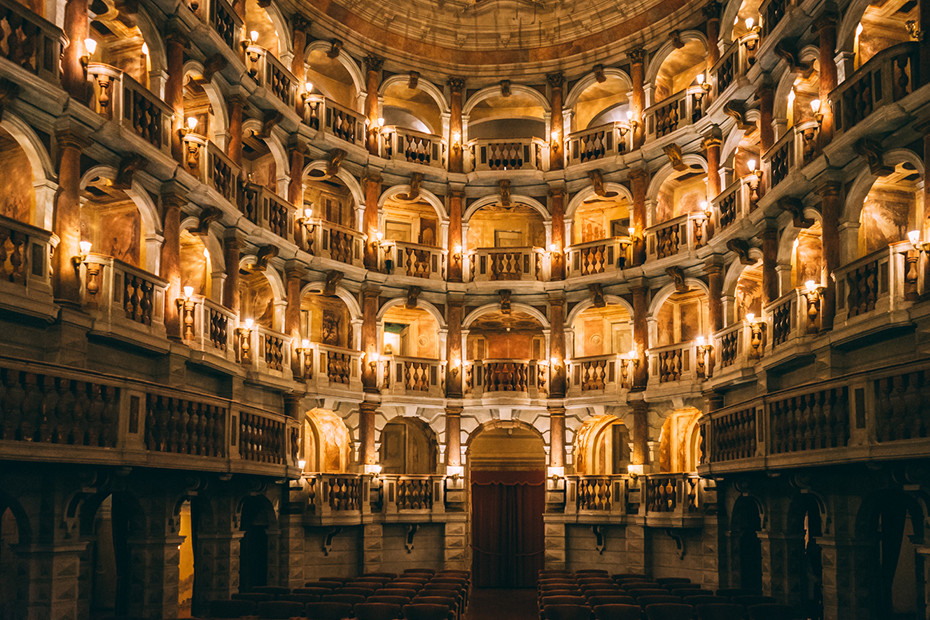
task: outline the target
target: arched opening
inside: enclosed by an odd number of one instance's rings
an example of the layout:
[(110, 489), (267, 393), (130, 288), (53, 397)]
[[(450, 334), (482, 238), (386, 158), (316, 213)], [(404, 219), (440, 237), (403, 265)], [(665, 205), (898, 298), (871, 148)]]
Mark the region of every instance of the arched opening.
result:
[(239, 592), (252, 592), (256, 587), (268, 585), (268, 570), (272, 559), (271, 546), (276, 534), (276, 515), (268, 499), (262, 496), (247, 496), (241, 505), (240, 529), (243, 533), (240, 543), (239, 574)]
[(535, 138), (546, 141), (546, 113), (539, 99), (524, 92), (514, 92), (506, 97), (498, 94), (489, 96), (476, 103), (468, 114), (467, 123), (469, 140), (520, 139)]
[(92, 178), (86, 183), (82, 193), (81, 216), (81, 240), (89, 242), (94, 253), (111, 257), (125, 263), (144, 270), (150, 258), (146, 256), (146, 247), (143, 241), (143, 223), (142, 216), (135, 202), (124, 190), (116, 188), (111, 179), (99, 175)]
[(744, 35), (750, 33), (752, 28), (760, 25), (760, 16), (759, 9), (762, 3), (761, 0), (745, 0), (741, 3), (733, 22), (730, 37), (730, 41), (735, 41)]
[(277, 322), (276, 313), (276, 301), (272, 287), (267, 277), (263, 272), (241, 268), (240, 273), (239, 285), (240, 301), (239, 315), (243, 320), (252, 319), (255, 324), (270, 330), (275, 330)]
[(314, 89), (319, 91), (326, 97), (349, 110), (356, 110), (358, 95), (352, 76), (344, 65), (338, 60), (338, 56), (332, 57), (322, 50), (318, 49), (311, 49), (307, 55), (306, 66), (306, 80), (311, 83)]
[(796, 77), (792, 87), (788, 94), (786, 114), (787, 127), (815, 120), (815, 113), (819, 112), (821, 106), (819, 90), (819, 72), (820, 68), (819, 59), (814, 58), (809, 60), (812, 67), (808, 75), (801, 74)]
[(96, 48), (91, 56), (91, 61), (108, 65), (122, 72), (146, 88), (152, 90), (156, 95), (160, 96), (150, 78), (153, 67), (149, 47), (138, 25), (137, 16), (134, 11), (121, 11), (113, 0), (101, 0), (95, 7), (106, 5), (107, 11), (98, 14), (89, 24), (88, 37), (97, 42)]
[(351, 461), (351, 440), (349, 431), (341, 417), (334, 412), (326, 409), (315, 408), (306, 413), (303, 456), (306, 471), (324, 473), (339, 473), (348, 471)]
[(259, 138), (253, 130), (245, 129), (243, 133), (242, 148), (242, 172), (249, 184), (266, 189), (276, 195), (278, 188), (278, 173), (276, 161), (269, 147), (263, 139)]
[(475, 319), (469, 327), (466, 342), (466, 361), (509, 360), (537, 360), (546, 358), (546, 343), (542, 326), (536, 318), (524, 312), (516, 311), (505, 314), (499, 311), (491, 311)]
[(419, 358), (434, 360), (440, 359), (440, 343), (439, 324), (432, 314), (421, 308), (408, 308), (404, 306), (393, 306), (386, 311), (383, 317), (382, 353), (386, 356), (395, 356)]
[(699, 336), (709, 334), (708, 309), (708, 302), (706, 293), (701, 289), (697, 288), (684, 292), (674, 292), (665, 301), (656, 314), (655, 325), (655, 346), (660, 347), (675, 344), (690, 342)]
[(0, 497), (0, 600), (5, 602), (0, 611), (0, 620), (12, 620), (21, 612), (18, 608), (19, 570), (19, 560), (17, 556), (16, 549), (21, 543), (20, 528), (13, 510), (7, 506), (2, 497)]
[[(303, 186), (303, 204), (304, 214), (308, 216), (311, 222), (319, 222), (352, 230), (357, 230), (356, 221), (356, 205), (355, 200), (349, 188), (337, 178), (321, 179), (313, 174), (318, 171), (313, 171), (304, 177)], [(328, 243), (331, 253), (336, 249), (331, 247), (332, 243)]]
[(192, 513), (192, 503), (189, 499), (183, 501), (180, 507), (178, 515), (178, 535), (184, 539), (179, 546), (179, 553), (178, 608), (178, 618), (188, 618), (193, 617), (194, 594), (195, 588), (195, 546)]
[(350, 313), (344, 301), (335, 295), (327, 295), (323, 293), (306, 293), (301, 299), (301, 318), (300, 331), (302, 339), (307, 339), (312, 343), (348, 349), (354, 348), (354, 332)]
[(543, 566), (544, 536), (542, 515), (545, 501), (544, 487), (546, 460), (544, 440), (535, 429), (516, 422), (500, 422), (478, 430), (469, 443), (467, 458), (471, 483), (472, 513), (472, 574), (476, 587), (526, 588), (535, 586), (538, 572)]
[(805, 286), (808, 281), (812, 280), (819, 286), (825, 282), (825, 271), (823, 262), (822, 227), (820, 222), (816, 221), (809, 228), (800, 230), (793, 246), (791, 256), (791, 281), (794, 288)]
[(753, 265), (745, 267), (740, 274), (735, 285), (733, 310), (730, 325), (741, 321), (750, 314), (756, 317), (762, 317), (763, 293), (762, 281), (763, 277), (763, 268), (762, 261), (760, 260)]
[(734, 505), (731, 520), (731, 532), (733, 548), (733, 561), (734, 575), (738, 580), (740, 588), (748, 591), (762, 593), (762, 550), (759, 534), (762, 529), (762, 517), (758, 504), (752, 498), (741, 496)]
[(439, 218), (433, 206), (424, 200), (406, 201), (393, 196), (386, 201), (382, 208), (383, 225), (382, 229), (384, 240), (433, 247), (440, 247), (441, 233)]
[(543, 217), (536, 209), (523, 204), (514, 204), (508, 205), (494, 204), (483, 206), (471, 215), (467, 223), (466, 247), (469, 251), (498, 248), (527, 249), (546, 247), (546, 231)]
[(591, 306), (578, 314), (572, 325), (574, 339), (573, 348), (573, 362), (583, 358), (627, 353), (632, 347), (632, 318), (626, 306), (619, 304), (608, 304), (602, 307)]
[(919, 172), (912, 162), (901, 162), (896, 165), (891, 173), (877, 178), (872, 185), (863, 203), (859, 218), (858, 245), (858, 256), (862, 257), (884, 248), (893, 243), (906, 240), (908, 231), (917, 230), (921, 233), (920, 238), (924, 238), (927, 227), (922, 215), (924, 210), (922, 189), (923, 181)]
[(701, 415), (700, 411), (692, 407), (688, 407), (674, 410), (665, 420), (660, 433), (658, 463), (660, 472), (674, 472), (691, 473), (696, 472), (700, 457), (699, 434), (697, 422)]
[(436, 473), (438, 448), (435, 435), (424, 422), (417, 418), (398, 417), (393, 419), (384, 426), (381, 433), (379, 461), (385, 474), (406, 474), (411, 475)]
[(212, 300), (212, 275), (213, 267), (210, 254), (201, 237), (193, 234), (187, 229), (181, 231), (180, 238), (180, 255), (181, 285), (185, 287), (191, 286), (195, 295), (201, 295)]
[(433, 97), (423, 90), (418, 88), (410, 88), (409, 83), (397, 81), (387, 86), (382, 93), (382, 116), (385, 121), (385, 126), (394, 126), (429, 134), (440, 134), (442, 130), (442, 112)]
[(183, 100), (185, 127), (193, 134), (203, 137), (212, 142), (220, 142), (218, 133), (225, 130), (219, 123), (216, 115), (217, 111), (212, 105), (205, 87), (209, 87), (209, 83), (204, 81), (202, 77), (189, 72), (185, 76), (183, 94)]
[(706, 211), (707, 205), (706, 173), (700, 165), (692, 164), (684, 171), (674, 171), (662, 183), (655, 198), (655, 215), (653, 224), (660, 224), (683, 215)]
[[(2, 190), (0, 194), (0, 216), (14, 220), (21, 223), (33, 225), (35, 219), (36, 198), (34, 187), (33, 171), (26, 152), (15, 138), (5, 130), (0, 127), (0, 169), (4, 170)], [(13, 243), (8, 240), (4, 243)]]
[(244, 30), (251, 43), (271, 52), (275, 57), (280, 58), (281, 48), (279, 37), (274, 24), (269, 14), (260, 2), (256, 0), (245, 0), (245, 25)]
[(668, 54), (661, 64), (655, 79), (653, 103), (660, 102), (684, 90), (693, 84), (697, 84), (696, 77), (705, 71), (707, 51), (704, 42), (699, 39), (690, 39), (681, 46)]
[(913, 41), (908, 23), (919, 24), (919, 3), (906, 0), (867, 5), (857, 26), (854, 37), (854, 68), (857, 69), (879, 53), (898, 44)]
[(576, 434), (573, 450), (574, 473), (580, 475), (614, 475), (627, 473), (630, 456), (630, 434), (625, 424), (613, 415), (602, 415), (586, 421)]
[(627, 94), (630, 90), (629, 83), (615, 75), (606, 75), (603, 82), (596, 82), (581, 92), (573, 108), (572, 131), (578, 131), (615, 122), (626, 122), (628, 119), (626, 115), (629, 105)]
[(794, 547), (790, 556), (794, 564), (789, 573), (789, 577), (795, 581), (799, 597), (800, 607), (806, 619), (819, 620), (823, 619), (823, 575), (822, 552), (817, 540), (823, 535), (821, 512), (818, 499), (809, 493), (802, 493), (793, 504), (789, 513), (788, 527), (790, 539)]
[(630, 236), (631, 217), (630, 213), (631, 205), (625, 196), (616, 195), (610, 196), (603, 196), (593, 195), (582, 202), (577, 208), (571, 221), (572, 229), (571, 236), (572, 244), (578, 244), (622, 237), (626, 238)]

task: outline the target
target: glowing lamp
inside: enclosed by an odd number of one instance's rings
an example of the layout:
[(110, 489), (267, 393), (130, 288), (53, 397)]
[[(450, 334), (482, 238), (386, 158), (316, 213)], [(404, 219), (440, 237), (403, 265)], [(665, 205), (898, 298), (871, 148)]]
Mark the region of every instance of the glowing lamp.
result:
[(805, 287), (807, 292), (810, 293), (814, 292), (817, 288), (817, 283), (812, 279), (805, 281)]
[(97, 41), (92, 38), (87, 38), (84, 42), (87, 51), (89, 56), (94, 55), (97, 47)]
[(911, 244), (915, 245), (919, 242), (920, 238), (920, 230), (912, 230), (907, 233), (908, 240), (912, 243)]
[(193, 294), (193, 287), (191, 286), (184, 286), (183, 288), (183, 292), (185, 300), (190, 300)]

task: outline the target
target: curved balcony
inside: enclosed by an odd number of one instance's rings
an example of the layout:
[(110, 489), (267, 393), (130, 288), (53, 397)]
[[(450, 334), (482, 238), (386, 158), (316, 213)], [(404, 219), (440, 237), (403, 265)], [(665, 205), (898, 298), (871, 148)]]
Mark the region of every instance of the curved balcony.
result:
[(649, 381), (657, 386), (661, 384), (675, 384), (682, 386), (690, 382), (704, 381), (709, 375), (706, 354), (697, 352), (698, 342), (693, 342), (678, 343), (649, 349), (647, 353), (649, 364)]
[(633, 241), (628, 237), (615, 237), (610, 239), (586, 242), (567, 247), (565, 251), (566, 257), (566, 277), (575, 277), (607, 273), (613, 273), (624, 268), (630, 264), (629, 250)]
[(255, 325), (250, 328), (237, 327), (237, 353), (238, 361), (246, 367), (264, 377), (274, 377), (287, 380), (292, 378), (291, 362), (292, 336), (259, 325)]
[(791, 173), (802, 168), (815, 159), (819, 153), (818, 140), (821, 125), (813, 119), (793, 126), (769, 149), (762, 156), (766, 192), (773, 190), (789, 177)]
[(363, 234), (350, 228), (315, 218), (308, 218), (301, 221), (300, 226), (300, 238), (299, 247), (312, 256), (319, 257), (346, 264), (360, 267), (363, 265), (364, 239)]
[(406, 356), (391, 355), (381, 357), (382, 364), (379, 369), (382, 394), (388, 394), (410, 396), (442, 398), (444, 394), (445, 382), (444, 370), (445, 362), (434, 359), (410, 357)]
[(567, 362), (568, 382), (568, 397), (617, 396), (624, 390), (629, 388), (629, 383), (631, 378), (628, 360), (622, 358), (615, 354), (608, 354), (596, 356), (576, 357)]
[(49, 318), (58, 313), (51, 306), (53, 299), (50, 260), (58, 239), (50, 232), (0, 216), (0, 307), (16, 312)]
[(299, 360), (298, 368), (302, 367), (303, 379), (312, 387), (319, 389), (337, 389), (361, 391), (361, 368), (362, 352), (351, 349), (317, 343), (308, 343), (306, 347), (298, 350)]
[(912, 246), (907, 242), (901, 242), (874, 252), (836, 270), (833, 275), (836, 283), (836, 315), (834, 321), (834, 331), (855, 324), (870, 323), (876, 326), (909, 320), (898, 313), (912, 304), (905, 292), (906, 277), (911, 278), (916, 288), (916, 271), (912, 276), (906, 268), (905, 256)]
[(246, 69), (249, 76), (261, 87), (267, 89), (274, 99), (283, 104), (285, 109), (294, 110), (296, 101), (297, 79), (270, 51), (255, 45), (247, 45), (245, 51)]
[(545, 397), (548, 391), (549, 365), (532, 360), (479, 360), (465, 362), (464, 389), (467, 397), (478, 398), (485, 396), (507, 396), (512, 395), (519, 398), (530, 398)]
[(485, 281), (544, 281), (546, 277), (547, 252), (539, 248), (524, 247), (522, 248), (479, 248), (468, 252), (467, 271), (468, 281), (480, 282)]
[(382, 270), (386, 273), (397, 275), (443, 281), (446, 276), (446, 250), (432, 246), (396, 241), (382, 241), (380, 245)]
[(730, 87), (738, 83), (740, 79), (745, 77), (750, 65), (748, 52), (745, 45), (740, 41), (735, 41), (727, 48), (709, 72), (714, 100), (722, 98), (728, 98)]
[(644, 112), (646, 141), (658, 140), (700, 120), (703, 116), (705, 103), (707, 98), (706, 93), (700, 86), (691, 86), (649, 107)]
[(693, 213), (682, 215), (657, 225), (650, 226), (645, 231), (647, 258), (655, 260), (660, 260), (682, 254), (688, 254), (705, 245), (708, 239), (706, 229), (707, 217), (706, 213)]
[(237, 314), (217, 303), (202, 296), (194, 296), (187, 300), (179, 300), (178, 304), (181, 309), (182, 329), (182, 336), (186, 344), (193, 350), (203, 354), (202, 359), (216, 358), (232, 362), (236, 361), (236, 350), (235, 327), (238, 322)]
[(568, 165), (575, 165), (610, 158), (633, 151), (632, 135), (629, 124), (624, 122), (615, 122), (571, 133), (566, 141), (566, 159)]
[(365, 148), (365, 119), (363, 115), (340, 105), (320, 95), (308, 95), (304, 101), (303, 120), (309, 127), (321, 133), (325, 136), (331, 136), (343, 142)]
[(728, 230), (737, 228), (734, 224), (739, 222), (750, 213), (751, 209), (750, 197), (751, 191), (746, 182), (741, 179), (738, 179), (729, 185), (711, 201), (714, 219), (714, 231), (715, 237), (724, 233)]
[(196, 0), (184, 3), (202, 22), (207, 23), (223, 42), (230, 51), (234, 52), (237, 56), (241, 53), (242, 45), (243, 21), (235, 11), (231, 3), (226, 0)]
[(446, 142), (439, 136), (396, 126), (386, 126), (381, 129), (381, 147), (382, 157), (387, 159), (443, 169), (447, 167), (448, 158)]
[(542, 140), (538, 138), (525, 138), (523, 139), (479, 139), (470, 141), (465, 145), (466, 161), (466, 170), (475, 172), (486, 171), (543, 171), (548, 168), (545, 155), (548, 151), (548, 145)]
[(60, 83), (60, 61), (62, 50), (66, 43), (66, 38), (62, 30), (52, 23), (37, 15), (18, 2), (12, 1), (0, 4), (0, 30), (4, 35), (0, 42), (0, 58), (10, 62), (28, 72), (56, 86)]
[(238, 195), (239, 210), (248, 220), (260, 228), (266, 229), (283, 239), (290, 242), (294, 242), (294, 219), (295, 207), (286, 200), (264, 186), (247, 183), (240, 188)]
[(90, 102), (91, 109), (107, 120), (113, 121), (132, 136), (140, 138), (149, 145), (170, 156), (170, 135), (173, 112), (167, 104), (135, 80), (115, 67), (99, 63), (90, 63), (87, 68), (88, 79), (92, 85), (93, 92)]
[(830, 101), (833, 106), (835, 122), (835, 132), (837, 137), (863, 122), (875, 112), (902, 99), (915, 90), (919, 83), (917, 65), (918, 45), (915, 41), (898, 44), (883, 50), (870, 59), (850, 76), (830, 94)]
[(191, 174), (232, 205), (239, 207), (239, 181), (241, 170), (217, 145), (203, 136), (193, 134), (189, 134), (184, 138), (185, 148), (184, 168)]

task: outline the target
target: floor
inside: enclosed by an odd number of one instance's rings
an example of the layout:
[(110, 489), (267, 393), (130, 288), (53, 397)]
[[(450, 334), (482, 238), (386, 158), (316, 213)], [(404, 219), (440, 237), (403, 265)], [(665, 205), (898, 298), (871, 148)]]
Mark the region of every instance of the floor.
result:
[(474, 589), (471, 594), (466, 620), (538, 620), (535, 589), (521, 589), (517, 590), (499, 589)]

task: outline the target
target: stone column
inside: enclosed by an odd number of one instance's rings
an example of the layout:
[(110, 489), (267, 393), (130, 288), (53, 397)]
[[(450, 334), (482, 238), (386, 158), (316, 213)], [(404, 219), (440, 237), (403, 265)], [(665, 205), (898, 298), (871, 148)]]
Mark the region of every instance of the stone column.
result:
[(869, 565), (873, 561), (874, 543), (853, 540), (847, 535), (822, 536), (816, 540), (822, 551), (823, 604), (824, 618), (850, 620), (866, 620), (871, 618), (869, 607), (869, 591), (875, 585), (870, 582)]
[(760, 147), (762, 154), (767, 151), (774, 145), (775, 141), (773, 121), (774, 117), (774, 88), (771, 82), (770, 76), (766, 74), (763, 78), (757, 94), (760, 114), (759, 119), (760, 143)]
[(178, 610), (178, 589), (180, 546), (184, 539), (178, 535), (167, 535), (150, 537), (133, 537), (128, 540), (131, 574), (131, 581), (127, 615), (148, 618), (175, 618)]
[(62, 87), (72, 96), (84, 102), (89, 89), (81, 59), (87, 53), (85, 44), (89, 31), (89, 21), (88, 0), (67, 0), (64, 9), (64, 20), (63, 29), (69, 43), (62, 51)]
[(648, 180), (648, 174), (645, 169), (637, 168), (630, 170), (629, 176), (633, 201), (632, 223), (635, 230), (635, 238), (632, 251), (632, 266), (642, 265), (646, 259), (645, 230), (647, 221), (646, 204), (646, 196)]
[(632, 445), (631, 463), (635, 465), (642, 465), (644, 473), (646, 467), (649, 463), (649, 450), (648, 445), (649, 441), (648, 422), (648, 404), (640, 398), (629, 402), (632, 409)]
[(244, 110), (246, 103), (244, 98), (238, 95), (233, 95), (227, 99), (227, 103), (229, 118), (229, 138), (227, 144), (227, 156), (238, 166), (242, 166), (243, 132), (243, 122)]
[(564, 254), (565, 242), (565, 233), (564, 210), (565, 190), (561, 187), (550, 187), (549, 192), (549, 204), (551, 216), (551, 247), (546, 249), (551, 250), (550, 257), (550, 281), (564, 280), (565, 275), (565, 258)]
[(461, 467), (461, 415), (463, 410), (462, 406), (447, 405), (445, 409), (445, 438), (446, 442), (445, 455), (445, 463), (447, 467)]
[(632, 391), (641, 391), (645, 389), (648, 379), (648, 369), (646, 352), (648, 348), (648, 325), (647, 321), (648, 307), (648, 283), (644, 278), (631, 282), (633, 301), (633, 339), (637, 355), (632, 380)]
[(556, 297), (551, 297), (549, 301), (550, 339), (550, 375), (549, 398), (564, 398), (566, 391), (565, 339), (564, 334), (564, 297), (560, 294)]
[[(550, 97), (551, 117), (550, 126), (551, 130), (550, 141), (550, 170), (562, 170), (564, 166), (564, 151), (563, 146), (564, 142), (563, 127), (563, 91), (564, 77), (562, 73), (551, 73), (546, 76), (550, 87)], [(558, 140), (552, 138), (557, 132)]]
[(160, 277), (168, 283), (165, 298), (164, 320), (168, 338), (175, 340), (181, 340), (181, 319), (177, 302), (181, 295), (180, 234), (181, 206), (186, 203), (185, 198), (177, 193), (173, 192), (162, 196), (162, 203), (163, 219), (162, 223), (164, 240), (161, 247), (160, 268)]
[(303, 184), (304, 152), (303, 145), (297, 142), (290, 146), (289, 155), (289, 180), (287, 197), (288, 201), (296, 207), (299, 213), (303, 206), (302, 202)]
[[(463, 161), (464, 139), (462, 112), (465, 82), (463, 78), (454, 77), (449, 79), (450, 93), (450, 114), (448, 144), (450, 145), (449, 172), (461, 173), (464, 169)], [(458, 136), (458, 147), (454, 147)]]
[[(702, 143), (707, 163), (707, 176), (706, 193), (709, 210), (712, 201), (722, 192), (720, 174), (720, 160), (722, 141), (722, 135), (719, 126), (714, 125), (705, 137)], [(708, 241), (712, 238), (715, 231), (714, 217), (709, 217), (706, 222), (706, 237)]]
[(777, 270), (778, 234), (777, 224), (770, 220), (763, 231), (762, 240), (763, 266), (763, 280), (762, 285), (763, 301), (763, 305), (770, 303), (779, 298), (779, 280)]
[(702, 10), (706, 20), (707, 44), (708, 54), (705, 78), (709, 83), (711, 80), (710, 70), (720, 58), (719, 45), (720, 9), (720, 4), (714, 0), (705, 5)]
[(828, 5), (814, 22), (819, 40), (819, 63), (820, 67), (819, 86), (819, 97), (822, 103), (821, 108), (823, 118), (820, 128), (819, 139), (821, 149), (832, 140), (834, 128), (833, 110), (829, 103), (829, 95), (837, 86), (837, 69), (835, 61), (836, 51), (838, 14), (832, 5)]
[[(465, 356), (462, 350), (462, 323), (464, 316), (464, 299), (459, 295), (450, 295), (447, 305), (447, 321), (448, 331), (446, 340), (447, 350), (446, 398), (461, 398), (463, 393), (463, 376), (465, 372)], [(454, 360), (458, 360), (459, 372), (453, 373), (453, 364)]]
[(165, 40), (167, 63), (167, 78), (164, 89), (165, 101), (173, 111), (171, 138), (171, 150), (173, 158), (180, 163), (184, 163), (184, 150), (182, 142), (182, 135), (185, 122), (185, 114), (183, 97), (184, 67), (184, 50), (188, 42), (185, 36), (177, 30), (167, 33)]
[(80, 189), (81, 167), (80, 163), (81, 151), (87, 144), (86, 140), (70, 132), (56, 134), (59, 157), (59, 166), (58, 175), (59, 191), (55, 204), (53, 224), (53, 232), (59, 237), (59, 243), (53, 255), (53, 281), (56, 302), (77, 307), (81, 304), (80, 268), (73, 263), (71, 259), (80, 255), (81, 228), (80, 217)]
[(301, 346), (300, 320), (302, 279), (305, 269), (295, 261), (288, 261), (285, 267), (285, 271), (287, 303), (285, 309), (284, 332), (292, 337), (291, 352), (291, 365), (296, 378), (303, 378), (303, 370), (301, 364), (300, 355), (297, 354), (296, 349)]
[(832, 327), (836, 309), (836, 285), (832, 276), (840, 266), (839, 229), (839, 219), (842, 207), (841, 184), (836, 181), (825, 181), (818, 190), (821, 197), (823, 262), (827, 272), (826, 284), (821, 303), (821, 319), (823, 328), (828, 329)]
[(365, 57), (366, 77), (365, 115), (369, 122), (367, 134), (367, 148), (372, 155), (378, 155), (380, 137), (377, 125), (379, 114), (378, 105), (380, 81), (380, 73), (383, 63), (383, 59), (373, 55)]
[(291, 16), (292, 36), (293, 58), (291, 64), (291, 73), (296, 77), (299, 84), (302, 84), (306, 77), (305, 64), (306, 46), (311, 22), (300, 13), (296, 13)]
[(377, 453), (375, 446), (375, 417), (378, 406), (377, 402), (365, 400), (359, 404), (359, 461), (363, 469), (367, 466), (374, 465), (378, 463)]
[(449, 189), (449, 208), (448, 249), (449, 263), (447, 277), (449, 282), (462, 282), (463, 276), (464, 248), (464, 241), (462, 233), (462, 205), (464, 193), (461, 189)]
[(228, 230), (224, 239), (224, 255), (227, 273), (227, 276), (224, 282), (223, 295), (223, 305), (228, 309), (235, 313), (239, 312), (240, 299), (239, 284), (239, 267), (241, 244), (240, 233), (233, 229)]
[[(19, 564), (18, 585), (22, 617), (29, 620), (73, 618), (78, 618), (79, 579), (81, 558), (85, 551), (86, 541), (61, 541), (59, 542), (26, 544), (13, 548)], [(5, 601), (11, 615), (16, 607), (16, 601)]]
[(364, 248), (364, 264), (367, 269), (377, 271), (379, 267), (379, 258), (378, 253), (380, 249), (375, 236), (378, 229), (378, 202), (380, 197), (382, 178), (379, 172), (374, 170), (369, 170), (364, 179), (365, 203), (362, 231), (367, 236)]
[(371, 365), (373, 356), (380, 354), (380, 347), (377, 341), (377, 315), (379, 307), (379, 291), (377, 287), (365, 286), (362, 291), (362, 307), (363, 319), (361, 333), (362, 350), (364, 354), (362, 373), (363, 388), (366, 393), (380, 393), (375, 370)]
[(565, 415), (566, 409), (562, 406), (549, 406), (547, 409), (549, 417), (550, 437), (549, 467), (565, 467)]
[(707, 276), (709, 293), (708, 298), (708, 311), (711, 328), (714, 333), (724, 328), (724, 313), (722, 297), (723, 293), (724, 269), (722, 256), (715, 255), (708, 258), (705, 264), (704, 271)]
[(643, 113), (646, 106), (645, 97), (644, 78), (645, 74), (644, 63), (647, 52), (641, 47), (628, 52), (631, 64), (630, 73), (632, 84), (632, 97), (630, 103), (630, 108), (632, 112), (632, 119), (638, 123), (633, 132), (633, 148), (637, 149), (643, 145), (645, 135)]

